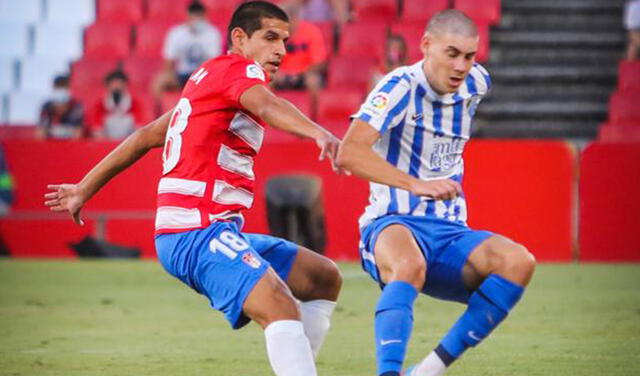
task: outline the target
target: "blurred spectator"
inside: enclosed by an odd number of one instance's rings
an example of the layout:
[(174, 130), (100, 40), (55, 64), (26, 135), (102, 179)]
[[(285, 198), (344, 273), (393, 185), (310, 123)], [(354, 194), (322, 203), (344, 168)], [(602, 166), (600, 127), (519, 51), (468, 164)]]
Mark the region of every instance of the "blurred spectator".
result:
[(299, 18), (300, 5), (291, 3), (282, 7), (289, 14), (291, 35), (286, 45), (287, 53), (283, 60), (279, 70), (273, 79), (273, 86), (279, 90), (301, 90), (308, 89), (312, 94), (317, 92), (321, 86), (323, 72), (326, 70), (327, 50), (322, 33), (317, 26)]
[(307, 21), (316, 22), (334, 21), (341, 25), (349, 21), (350, 17), (349, 4), (348, 0), (295, 0), (292, 2), (301, 5), (300, 18)]
[(221, 54), (222, 50), (222, 40), (221, 35), (217, 28), (209, 23), (206, 16), (206, 10), (203, 4), (196, 0), (188, 4), (188, 19), (186, 23), (176, 26), (169, 30), (165, 40), (163, 54), (165, 62), (163, 69), (154, 80), (153, 87), (154, 95), (158, 100), (166, 90), (178, 90), (184, 85), (193, 71), (205, 61)]
[(52, 98), (43, 104), (41, 112), (39, 126), (39, 134), (42, 139), (76, 139), (81, 137), (83, 133), (83, 123), (84, 113), (82, 105), (70, 96), (69, 83), (69, 76), (57, 76), (54, 81)]
[(8, 169), (6, 158), (4, 151), (0, 144), (0, 218), (5, 216), (9, 213), (11, 205), (14, 201), (13, 184), (13, 180), (11, 175)]
[(372, 75), (370, 87), (373, 87), (388, 73), (401, 66), (407, 65), (408, 61), (408, 49), (406, 41), (402, 35), (396, 34), (389, 34), (386, 40), (384, 60), (380, 66), (375, 69)]
[[(8, 169), (8, 168), (4, 151), (0, 144), (0, 218), (7, 216), (9, 214), (11, 205), (14, 201), (13, 185), (13, 181)], [(9, 251), (4, 243), (0, 233), (0, 256), (5, 256), (9, 255)]]
[(634, 60), (640, 58), (640, 0), (631, 0), (627, 2), (625, 9), (625, 27), (628, 31), (628, 36), (629, 40), (628, 45), (626, 58), (629, 60)]
[(128, 77), (124, 72), (117, 70), (107, 74), (104, 82), (106, 89), (106, 93), (102, 98), (98, 99), (94, 106), (91, 114), (89, 123), (92, 130), (92, 136), (96, 138), (123, 139), (134, 131), (136, 126), (143, 124), (143, 111), (141, 102), (131, 94), (128, 88)]

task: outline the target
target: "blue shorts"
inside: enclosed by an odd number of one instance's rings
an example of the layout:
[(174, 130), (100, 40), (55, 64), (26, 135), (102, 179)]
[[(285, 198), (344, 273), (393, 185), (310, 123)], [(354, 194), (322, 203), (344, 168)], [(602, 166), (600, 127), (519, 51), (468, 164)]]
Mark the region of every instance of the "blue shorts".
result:
[(469, 255), (481, 242), (494, 235), (487, 231), (475, 231), (463, 224), (429, 216), (389, 215), (377, 219), (368, 225), (361, 229), (361, 235), (360, 254), (363, 268), (383, 288), (384, 284), (380, 277), (379, 271), (375, 263), (374, 247), (380, 233), (387, 227), (394, 224), (402, 225), (411, 231), (425, 258), (427, 265), (427, 276), (422, 292), (435, 298), (466, 303), (470, 295), (462, 280), (462, 271)]
[(157, 235), (155, 240), (158, 259), (167, 272), (209, 299), (211, 307), (222, 312), (230, 323), (233, 329), (239, 329), (251, 320), (243, 314), (242, 307), (249, 293), (270, 267), (274, 269), (282, 280), (286, 281), (298, 251), (297, 245), (285, 240), (265, 235), (241, 233), (234, 222), (216, 222), (205, 228), (181, 233)]

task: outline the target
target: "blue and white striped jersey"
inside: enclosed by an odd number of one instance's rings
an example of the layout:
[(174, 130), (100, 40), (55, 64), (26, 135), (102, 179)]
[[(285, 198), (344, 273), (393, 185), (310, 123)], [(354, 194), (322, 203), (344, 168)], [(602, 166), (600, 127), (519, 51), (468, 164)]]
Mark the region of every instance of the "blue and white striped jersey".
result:
[[(353, 116), (368, 123), (380, 132), (381, 137), (373, 148), (375, 152), (397, 168), (413, 176), (424, 180), (448, 178), (461, 183), (464, 169), (462, 154), (465, 145), (470, 137), (473, 117), (478, 104), (490, 88), (491, 82), (488, 72), (479, 64), (475, 64), (457, 92), (440, 96), (429, 85), (420, 61), (413, 65), (398, 68), (386, 75), (371, 92), (358, 112)], [(433, 216), (466, 224), (467, 212), (465, 199), (463, 194), (452, 200), (434, 200), (413, 195), (409, 191), (370, 182), (370, 202), (360, 220), (360, 228), (379, 217), (392, 214)]]

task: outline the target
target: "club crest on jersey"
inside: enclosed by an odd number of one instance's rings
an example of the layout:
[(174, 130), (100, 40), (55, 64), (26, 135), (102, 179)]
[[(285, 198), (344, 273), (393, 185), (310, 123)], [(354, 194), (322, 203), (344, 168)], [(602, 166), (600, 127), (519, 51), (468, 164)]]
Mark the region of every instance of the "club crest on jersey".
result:
[(255, 269), (260, 268), (261, 264), (260, 260), (258, 259), (249, 251), (244, 253), (241, 258), (244, 263), (251, 267)]
[(266, 81), (266, 80), (264, 72), (259, 66), (255, 64), (251, 64), (246, 67), (246, 76), (249, 78), (254, 78), (262, 80), (262, 81)]

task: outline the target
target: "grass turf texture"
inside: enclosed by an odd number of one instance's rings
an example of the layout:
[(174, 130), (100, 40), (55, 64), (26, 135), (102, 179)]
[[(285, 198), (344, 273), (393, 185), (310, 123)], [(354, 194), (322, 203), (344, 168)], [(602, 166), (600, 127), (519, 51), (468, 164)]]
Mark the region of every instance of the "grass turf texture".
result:
[[(156, 262), (78, 261), (69, 262), (0, 260), (0, 375), (271, 375), (264, 348), (262, 332), (255, 324), (236, 332), (231, 331), (222, 315), (208, 308), (207, 301), (167, 275)], [(470, 351), (452, 367), (448, 375), (640, 375), (640, 266), (622, 265), (544, 265), (539, 267), (532, 283), (522, 302), (502, 326), (479, 347)], [(341, 264), (345, 279), (344, 288), (333, 322), (333, 326), (317, 364), (321, 375), (370, 376), (375, 374), (372, 326), (373, 309), (379, 292), (375, 284), (354, 264)], [(408, 356), (409, 364), (418, 361), (431, 349), (463, 310), (462, 305), (422, 297), (417, 300), (415, 312), (415, 328)]]

